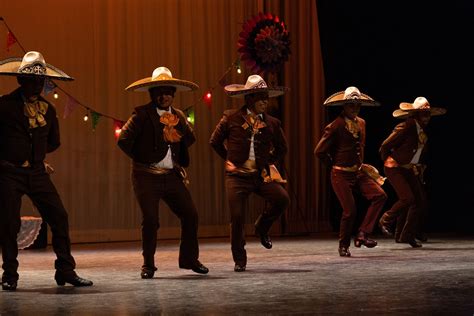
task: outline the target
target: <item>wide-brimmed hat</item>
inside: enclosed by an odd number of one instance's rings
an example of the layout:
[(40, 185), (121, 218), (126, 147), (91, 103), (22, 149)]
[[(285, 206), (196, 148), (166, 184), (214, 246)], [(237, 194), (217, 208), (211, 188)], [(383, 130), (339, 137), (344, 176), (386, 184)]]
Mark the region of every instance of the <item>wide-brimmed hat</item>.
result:
[(262, 77), (258, 75), (250, 75), (247, 79), (245, 85), (239, 84), (234, 84), (228, 85), (224, 87), (225, 92), (231, 97), (242, 98), (246, 95), (255, 93), (264, 92), (268, 92), (269, 97), (274, 97), (282, 95), (289, 90), (287, 87), (279, 86), (269, 87)]
[(128, 91), (147, 91), (151, 88), (161, 86), (168, 86), (175, 87), (179, 91), (191, 91), (196, 90), (200, 87), (198, 85), (190, 81), (174, 78), (173, 77), (171, 72), (168, 68), (164, 67), (158, 67), (153, 71), (152, 76), (136, 81), (128, 86), (126, 89)]
[(59, 80), (68, 81), (75, 80), (61, 70), (45, 62), (45, 60), (42, 54), (38, 52), (34, 51), (30, 51), (25, 54), (23, 58), (10, 58), (0, 61), (0, 75), (21, 76), (36, 76)]
[(393, 116), (397, 118), (405, 118), (410, 115), (416, 112), (424, 111), (428, 111), (432, 117), (433, 116), (443, 115), (448, 111), (444, 108), (436, 107), (431, 107), (428, 101), (425, 97), (417, 97), (413, 103), (404, 102), (400, 103), (399, 108), (393, 112)]
[(375, 100), (369, 96), (365, 94), (360, 92), (358, 88), (353, 86), (351, 86), (342, 91), (335, 93), (326, 99), (323, 104), (325, 106), (342, 106), (347, 104), (356, 103), (362, 106), (380, 106), (380, 103)]

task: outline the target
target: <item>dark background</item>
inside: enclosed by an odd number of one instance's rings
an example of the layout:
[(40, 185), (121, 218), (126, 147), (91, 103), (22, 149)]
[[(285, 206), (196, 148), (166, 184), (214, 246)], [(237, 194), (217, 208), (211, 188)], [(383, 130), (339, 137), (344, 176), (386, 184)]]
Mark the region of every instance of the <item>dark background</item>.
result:
[[(474, 78), (474, 3), (469, 1), (444, 1), (439, 3), (424, 1), (339, 1), (326, 0), (317, 2), (322, 52), (323, 56), (327, 96), (352, 85), (356, 86), (382, 104), (380, 108), (362, 108), (360, 116), (367, 121), (366, 161), (383, 171), (382, 162), (378, 155), (378, 148), (399, 121), (391, 116), (401, 102), (413, 102), (417, 96), (425, 96), (433, 107), (445, 107), (449, 111), (443, 116), (433, 117), (428, 128), (429, 146), (426, 179), (430, 205), (427, 232), (451, 232), (474, 233), (474, 186), (473, 182), (474, 158), (473, 150), (474, 138)], [(340, 211), (337, 199), (332, 195), (331, 203), (333, 226), (337, 226)], [(396, 195), (388, 182), (383, 186), (389, 196), (384, 211), (394, 203)], [(327, 110), (328, 123), (339, 113), (338, 109)]]

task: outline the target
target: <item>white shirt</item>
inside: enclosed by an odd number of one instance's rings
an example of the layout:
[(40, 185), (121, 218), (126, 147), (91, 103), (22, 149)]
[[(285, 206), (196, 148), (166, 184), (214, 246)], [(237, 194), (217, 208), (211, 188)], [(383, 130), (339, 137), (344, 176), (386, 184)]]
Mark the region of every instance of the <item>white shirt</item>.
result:
[[(158, 168), (170, 169), (173, 169), (174, 167), (172, 158), (172, 154), (171, 149), (169, 144), (168, 146), (168, 150), (166, 155), (160, 162), (154, 163), (151, 165)], [(167, 110), (163, 110), (157, 107), (157, 112), (159, 116), (160, 116), (166, 112), (171, 113), (172, 113), (171, 110), (170, 106)]]
[[(415, 153), (410, 163), (414, 164), (418, 164), (420, 159), (421, 153), (424, 147), (424, 144), (420, 144), (419, 142), (418, 148)], [(416, 123), (417, 130), (417, 134), (418, 136), (421, 130), (422, 130), (421, 127), (417, 121), (415, 121)]]
[[(255, 156), (254, 145), (254, 134), (252, 134), (250, 141), (251, 141), (249, 153), (249, 157), (248, 160), (252, 160), (254, 161), (256, 160)], [(259, 116), (263, 121), (263, 117), (262, 114), (258, 114), (257, 116)], [(252, 114), (252, 113), (248, 108), (247, 110), (247, 114)], [(251, 128), (253, 128), (252, 125)]]

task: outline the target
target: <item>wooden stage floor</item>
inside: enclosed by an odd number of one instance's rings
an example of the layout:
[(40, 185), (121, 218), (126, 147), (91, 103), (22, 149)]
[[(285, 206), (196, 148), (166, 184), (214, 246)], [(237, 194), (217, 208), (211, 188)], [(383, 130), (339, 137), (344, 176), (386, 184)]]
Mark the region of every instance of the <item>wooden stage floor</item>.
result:
[(318, 236), (273, 238), (274, 246), (271, 250), (264, 249), (255, 238), (249, 238), (247, 244), (248, 259), (247, 272), (234, 273), (228, 239), (200, 239), (200, 259), (210, 270), (209, 275), (198, 275), (188, 270), (179, 270), (177, 262), (179, 240), (160, 241), (155, 258), (159, 269), (152, 280), (142, 280), (139, 275), (142, 262), (140, 242), (87, 244), (74, 244), (73, 249), (79, 275), (94, 280), (94, 286), (89, 288), (57, 287), (54, 281), (54, 254), (51, 249), (20, 251), (20, 277), (17, 292), (0, 291), (0, 315), (182, 315), (315, 315), (474, 315), (474, 236), (434, 236), (422, 248), (413, 249), (408, 245), (395, 243), (389, 239), (378, 239), (379, 245), (372, 249), (350, 247), (353, 255), (350, 259), (339, 257), (337, 251), (337, 237), (333, 236)]

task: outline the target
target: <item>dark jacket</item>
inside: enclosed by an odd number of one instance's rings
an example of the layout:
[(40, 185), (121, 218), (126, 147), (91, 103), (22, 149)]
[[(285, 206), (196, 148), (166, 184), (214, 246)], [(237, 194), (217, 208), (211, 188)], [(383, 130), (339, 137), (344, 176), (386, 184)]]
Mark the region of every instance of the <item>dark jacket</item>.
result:
[(30, 129), (28, 119), (24, 114), (24, 103), (21, 94), (21, 88), (18, 89), (7, 95), (0, 97), (0, 160), (7, 161), (16, 165), (20, 165), (27, 161), (34, 165), (42, 164), (46, 154), (55, 150), (60, 146), (60, 140), (59, 125), (54, 106), (40, 96), (41, 101), (48, 103), (48, 108), (44, 118), (47, 122), (46, 126)]
[(179, 123), (175, 127), (182, 137), (180, 142), (173, 143), (169, 143), (164, 140), (163, 133), (164, 124), (160, 122), (160, 117), (154, 105), (151, 103), (136, 107), (133, 114), (123, 127), (118, 140), (118, 146), (131, 158), (136, 162), (149, 164), (159, 162), (165, 157), (170, 144), (173, 161), (183, 167), (189, 166), (189, 156), (188, 147), (195, 142), (195, 136), (182, 111), (172, 107), (172, 113), (178, 115), (179, 119)]
[(349, 167), (362, 164), (364, 157), (364, 151), (366, 135), (365, 128), (365, 120), (359, 117), (357, 119), (360, 130), (358, 138), (354, 137), (346, 128), (346, 124), (343, 116), (341, 115), (336, 118), (333, 122), (326, 126), (322, 137), (315, 148), (314, 152), (323, 162), (342, 167)]
[[(247, 107), (245, 106), (240, 109), (225, 111), (222, 118), (216, 127), (210, 139), (210, 145), (224, 160), (228, 160), (238, 166), (248, 160), (251, 142), (251, 134), (250, 130), (243, 127), (247, 113)], [(281, 122), (273, 116), (263, 113), (263, 121), (266, 125), (254, 136), (254, 148), (257, 167), (261, 170), (268, 165), (280, 162), (287, 152), (287, 143), (281, 126)]]
[[(399, 164), (409, 164), (418, 148), (418, 134), (415, 118), (407, 118), (405, 121), (397, 125), (389, 136), (383, 142), (379, 150), (382, 160), (385, 161), (389, 155)], [(419, 161), (421, 162), (427, 147), (425, 144)]]

